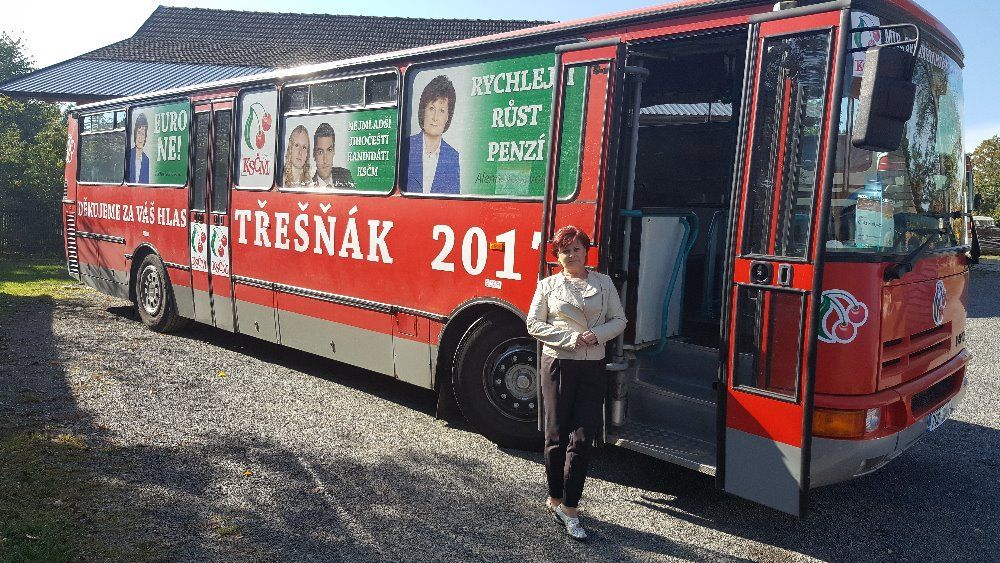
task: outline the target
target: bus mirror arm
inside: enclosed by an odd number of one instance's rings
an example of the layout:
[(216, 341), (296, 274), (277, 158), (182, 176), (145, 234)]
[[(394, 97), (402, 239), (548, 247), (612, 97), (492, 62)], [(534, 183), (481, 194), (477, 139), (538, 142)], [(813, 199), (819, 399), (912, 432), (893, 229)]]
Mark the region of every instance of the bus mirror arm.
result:
[(960, 214), (968, 217), (971, 242), (971, 248), (968, 256), (971, 264), (980, 264), (981, 250), (980, 243), (978, 237), (976, 224), (972, 212)]

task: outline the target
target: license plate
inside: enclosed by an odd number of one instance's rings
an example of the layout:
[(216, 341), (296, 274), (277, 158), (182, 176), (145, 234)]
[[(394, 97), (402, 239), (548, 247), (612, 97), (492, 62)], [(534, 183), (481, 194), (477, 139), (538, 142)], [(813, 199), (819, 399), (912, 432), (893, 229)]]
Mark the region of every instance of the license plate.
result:
[(953, 410), (950, 404), (949, 404), (942, 407), (928, 416), (928, 431), (933, 431), (946, 421), (949, 417)]

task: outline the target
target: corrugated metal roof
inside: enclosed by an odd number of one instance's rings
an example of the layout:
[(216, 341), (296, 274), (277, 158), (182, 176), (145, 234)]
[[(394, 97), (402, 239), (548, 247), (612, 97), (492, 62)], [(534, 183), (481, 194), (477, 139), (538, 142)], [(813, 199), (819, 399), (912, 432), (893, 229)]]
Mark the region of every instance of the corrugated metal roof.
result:
[(262, 67), (256, 67), (107, 60), (92, 60), (76, 58), (12, 80), (0, 86), (0, 91), (16, 96), (79, 101), (121, 97), (150, 91), (177, 87), (256, 74), (270, 70)]
[(732, 103), (713, 102), (711, 103), (667, 104), (662, 104), (644, 107), (640, 108), (640, 115), (672, 116), (681, 117), (699, 117), (708, 118), (710, 115), (712, 118), (721, 117), (732, 117)]

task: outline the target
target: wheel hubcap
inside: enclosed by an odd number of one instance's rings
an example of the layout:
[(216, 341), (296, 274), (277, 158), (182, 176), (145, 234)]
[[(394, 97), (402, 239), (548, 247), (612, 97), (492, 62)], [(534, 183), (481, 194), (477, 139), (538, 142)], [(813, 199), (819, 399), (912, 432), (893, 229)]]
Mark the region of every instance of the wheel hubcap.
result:
[(506, 416), (520, 421), (528, 421), (537, 418), (537, 386), (536, 351), (532, 342), (526, 339), (517, 339), (503, 343), (496, 348), (487, 365), (486, 382), (487, 396), (497, 409)]
[(140, 293), (140, 297), (143, 308), (149, 315), (154, 316), (159, 312), (162, 299), (162, 281), (158, 272), (155, 267), (149, 266), (143, 272), (141, 279), (142, 280)]

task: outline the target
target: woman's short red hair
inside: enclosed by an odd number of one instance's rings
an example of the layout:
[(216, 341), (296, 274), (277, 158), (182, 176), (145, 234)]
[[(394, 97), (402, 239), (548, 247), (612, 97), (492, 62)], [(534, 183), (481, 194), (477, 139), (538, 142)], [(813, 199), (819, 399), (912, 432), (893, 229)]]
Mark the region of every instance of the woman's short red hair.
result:
[(592, 245), (588, 235), (581, 229), (575, 226), (566, 226), (559, 229), (554, 235), (552, 242), (552, 252), (554, 256), (558, 256), (558, 251), (569, 246), (575, 242), (580, 242), (586, 250)]

